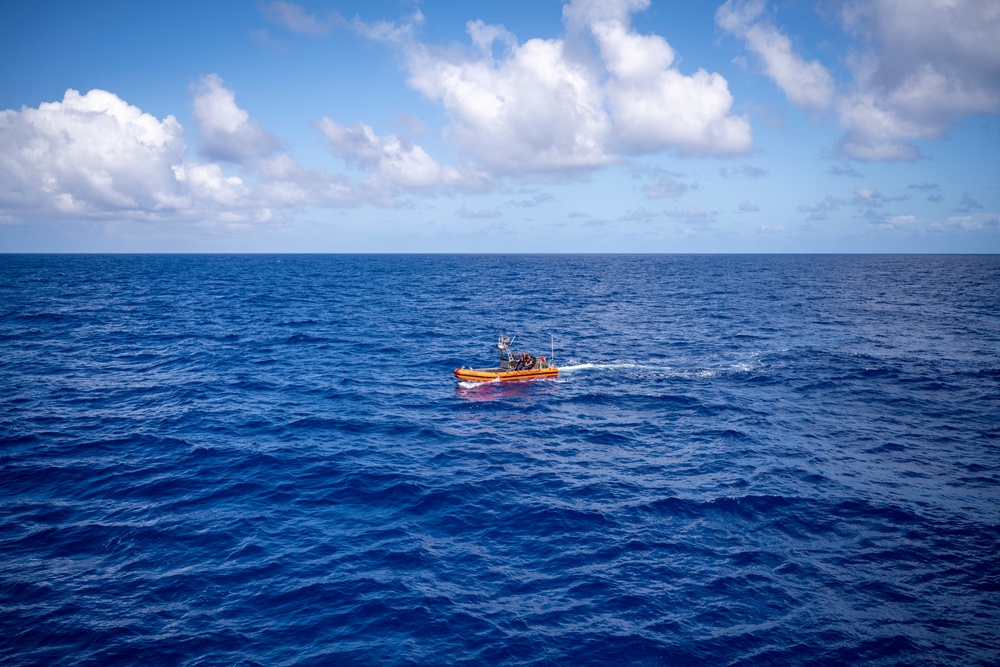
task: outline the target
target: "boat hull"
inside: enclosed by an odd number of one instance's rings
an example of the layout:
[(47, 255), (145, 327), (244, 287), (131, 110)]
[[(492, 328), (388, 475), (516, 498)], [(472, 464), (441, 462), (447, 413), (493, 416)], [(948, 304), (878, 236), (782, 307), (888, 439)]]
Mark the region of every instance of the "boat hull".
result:
[(460, 380), (485, 382), (497, 380), (502, 381), (510, 381), (557, 377), (559, 368), (549, 367), (547, 368), (536, 368), (520, 370), (505, 370), (497, 368), (484, 369), (456, 368), (453, 375)]

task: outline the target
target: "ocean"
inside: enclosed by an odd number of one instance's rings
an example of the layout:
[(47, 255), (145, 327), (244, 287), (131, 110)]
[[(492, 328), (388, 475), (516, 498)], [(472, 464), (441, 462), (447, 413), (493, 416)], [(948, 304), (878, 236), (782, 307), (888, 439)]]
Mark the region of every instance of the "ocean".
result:
[[(0, 255), (0, 664), (26, 665), (1000, 665), (1000, 256), (865, 255)], [(559, 378), (514, 383), (459, 383), (454, 367), (495, 365), (497, 336), (514, 337), (512, 348), (553, 357)]]

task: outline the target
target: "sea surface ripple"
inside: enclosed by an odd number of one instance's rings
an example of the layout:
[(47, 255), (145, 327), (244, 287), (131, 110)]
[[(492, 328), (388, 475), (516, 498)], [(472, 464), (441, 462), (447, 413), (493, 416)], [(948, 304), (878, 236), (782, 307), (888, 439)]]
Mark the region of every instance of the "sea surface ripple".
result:
[[(0, 255), (0, 663), (7, 665), (901, 665), (997, 665), (1000, 654), (1000, 256), (700, 256)], [(551, 355), (563, 370), (555, 380), (481, 384), (456, 382), (453, 368), (495, 364), (493, 344), (500, 333), (516, 337), (513, 348)]]

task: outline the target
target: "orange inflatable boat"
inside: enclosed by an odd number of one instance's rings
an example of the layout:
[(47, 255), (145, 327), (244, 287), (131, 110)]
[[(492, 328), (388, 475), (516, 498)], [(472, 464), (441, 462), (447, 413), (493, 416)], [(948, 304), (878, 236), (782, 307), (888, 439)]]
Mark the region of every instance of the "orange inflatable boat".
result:
[(549, 363), (544, 356), (535, 357), (525, 352), (515, 356), (510, 348), (511, 339), (501, 336), (498, 340), (497, 346), (500, 358), (500, 367), (476, 369), (469, 367), (462, 367), (454, 370), (454, 376), (460, 380), (475, 381), (506, 381), (556, 377), (559, 369)]

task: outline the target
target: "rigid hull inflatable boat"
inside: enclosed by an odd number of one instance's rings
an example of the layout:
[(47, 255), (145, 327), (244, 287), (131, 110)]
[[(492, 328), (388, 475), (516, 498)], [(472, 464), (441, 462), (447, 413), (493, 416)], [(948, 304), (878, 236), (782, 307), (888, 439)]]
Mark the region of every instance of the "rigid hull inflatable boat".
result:
[(456, 368), (453, 375), (460, 380), (477, 381), (491, 381), (495, 380), (506, 381), (553, 377), (558, 376), (558, 368), (550, 365), (544, 356), (535, 357), (525, 352), (515, 355), (510, 348), (511, 339), (501, 336), (498, 340), (497, 347), (500, 359), (499, 367), (478, 369), (467, 367)]

